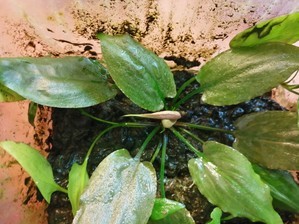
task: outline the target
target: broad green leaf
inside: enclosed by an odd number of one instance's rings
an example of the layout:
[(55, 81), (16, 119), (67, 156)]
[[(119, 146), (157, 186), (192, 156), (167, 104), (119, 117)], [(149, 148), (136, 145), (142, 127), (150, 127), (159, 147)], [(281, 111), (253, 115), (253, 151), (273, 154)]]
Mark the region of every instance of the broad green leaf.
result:
[(235, 149), (236, 149), (246, 156), (250, 160), (263, 166), (272, 169), (299, 170), (299, 130), (297, 124), (297, 117), (296, 113), (284, 111), (269, 111), (267, 112), (255, 113), (244, 116), (237, 120), (235, 124), (237, 129), (234, 134), (236, 139), (233, 145)]
[(203, 93), (202, 100), (206, 103), (219, 106), (236, 104), (250, 99), (263, 94), (284, 81), (294, 72), (299, 69), (299, 48), (294, 46), (282, 43), (269, 43), (247, 48), (241, 48), (225, 51), (214, 58), (202, 67), (196, 78), (198, 82), (200, 82)]
[(212, 212), (210, 216), (212, 220), (206, 224), (221, 224), (221, 222), (222, 210), (220, 208), (216, 207), (215, 207)]
[(274, 200), (274, 205), (277, 205), (279, 208), (290, 211), (295, 213), (299, 213), (299, 187), (294, 180), (292, 176), (288, 171), (278, 170), (272, 170), (261, 167), (257, 165), (252, 165), (256, 173), (259, 174), (262, 179), (270, 188), (271, 194)]
[(86, 162), (81, 165), (74, 163), (70, 171), (69, 175), (68, 192), (68, 196), (72, 206), (72, 211), (74, 216), (79, 209), (80, 203), (80, 197), (82, 194), (89, 181), (89, 177), (86, 168)]
[(235, 48), (235, 47), (252, 46), (268, 42), (282, 42), (292, 44), (299, 40), (299, 34), (297, 30), (299, 26), (299, 12), (295, 13), (281, 16), (274, 18), (258, 23), (254, 26), (238, 34), (232, 39), (230, 43), (230, 47)]
[(5, 86), (0, 83), (0, 102), (13, 102), (17, 101), (24, 100), (24, 98), (15, 92)]
[(154, 220), (150, 219), (148, 222), (148, 224), (195, 224), (195, 222), (191, 216), (189, 211), (187, 209), (183, 208), (169, 215), (162, 219), (158, 220)]
[(155, 171), (151, 163), (147, 162), (140, 162), (139, 160), (132, 158), (127, 150), (122, 149), (112, 153), (101, 162), (92, 175), (89, 184), (81, 197), (81, 206), (77, 213), (73, 222), (74, 224), (79, 223), (98, 224), (96, 223), (114, 224), (118, 223), (127, 224), (142, 224), (147, 223), (154, 205), (156, 190), (156, 176)]
[(150, 216), (151, 220), (159, 220), (165, 218), (165, 217), (174, 213), (183, 208), (185, 208), (185, 205), (176, 201), (171, 200), (164, 198), (156, 198), (154, 203), (154, 207), (152, 211), (151, 218)]
[(49, 204), (51, 199), (51, 194), (56, 191), (66, 192), (67, 191), (55, 183), (51, 166), (47, 160), (36, 150), (25, 144), (21, 143), (17, 143), (10, 141), (4, 141), (0, 143), (0, 147), (2, 148), (17, 160), (24, 169), (32, 178), (43, 196)]
[(189, 170), (192, 178), (201, 193), (213, 204), (219, 207), (222, 211), (231, 213), (233, 217), (246, 217), (253, 221), (261, 221), (270, 224), (278, 224), (283, 222), (280, 217), (275, 211), (272, 206), (272, 199), (269, 188), (254, 171), (249, 161), (240, 153), (234, 149), (225, 145), (215, 142), (209, 141), (203, 144), (204, 156), (199, 158), (191, 159), (188, 164)]
[(98, 63), (89, 59), (81, 57), (76, 57), (54, 58), (45, 57), (41, 58), (0, 58), (0, 84), (6, 86), (23, 97), (39, 104), (56, 107), (75, 108), (91, 106), (105, 101), (113, 97), (116, 93), (115, 87), (108, 83), (106, 77), (106, 70)]
[(110, 36), (102, 34), (98, 36), (101, 41), (101, 45), (103, 56), (109, 72), (116, 84), (127, 97), (131, 99), (134, 103), (143, 108), (152, 111), (157, 111), (163, 109), (164, 103), (166, 97), (174, 97), (176, 94), (176, 87), (174, 82), (173, 75), (164, 61), (135, 41), (129, 35), (117, 36)]
[(34, 127), (35, 126), (34, 122), (36, 115), (38, 107), (38, 104), (34, 103), (35, 102), (31, 102), (29, 103), (28, 112), (28, 120), (30, 124)]

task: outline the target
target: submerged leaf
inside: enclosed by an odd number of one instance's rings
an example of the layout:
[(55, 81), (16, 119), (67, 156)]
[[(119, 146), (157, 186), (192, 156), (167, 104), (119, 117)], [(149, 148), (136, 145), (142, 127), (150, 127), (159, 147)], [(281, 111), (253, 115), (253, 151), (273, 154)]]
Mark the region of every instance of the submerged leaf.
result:
[(50, 203), (51, 195), (53, 192), (58, 191), (66, 192), (66, 190), (59, 186), (54, 180), (53, 174), (51, 166), (47, 160), (36, 150), (25, 144), (21, 143), (17, 143), (10, 141), (4, 141), (0, 143), (0, 147), (2, 148), (17, 160), (24, 169), (32, 178), (43, 196), (48, 203)]
[(188, 164), (189, 169), (192, 178), (201, 193), (213, 204), (219, 207), (222, 211), (231, 213), (235, 217), (246, 217), (253, 221), (261, 221), (270, 224), (278, 224), (283, 222), (272, 206), (272, 199), (269, 188), (254, 171), (249, 161), (240, 153), (234, 149), (225, 145), (215, 142), (209, 141), (203, 144), (204, 153), (203, 157), (190, 160)]
[(115, 87), (108, 83), (106, 77), (106, 70), (98, 63), (89, 59), (81, 57), (76, 57), (54, 58), (45, 57), (43, 58), (0, 58), (0, 84), (1, 84), (18, 93), (19, 95), (39, 104), (56, 107), (75, 108), (91, 106), (105, 101), (115, 96), (117, 91), (116, 91)]
[(202, 100), (209, 104), (221, 106), (224, 105), (231, 105), (246, 101), (257, 96), (261, 95), (275, 87), (284, 81), (296, 71), (299, 69), (299, 48), (291, 45), (280, 43), (269, 43), (251, 47), (238, 48), (226, 51), (218, 55), (201, 68), (196, 78), (198, 82), (200, 82), (203, 93)]
[(238, 34), (232, 39), (230, 43), (230, 47), (235, 48), (235, 47), (252, 46), (268, 42), (282, 42), (292, 44), (299, 40), (299, 34), (297, 31), (299, 24), (299, 12), (292, 13), (294, 14), (285, 15), (270, 19), (269, 20), (257, 23), (256, 25)]
[(112, 153), (101, 162), (92, 175), (89, 184), (81, 197), (81, 206), (75, 217), (73, 223), (86, 224), (84, 223), (93, 224), (101, 223), (110, 224), (146, 224), (149, 218), (154, 204), (156, 189), (156, 176), (155, 171), (151, 163), (147, 162), (141, 162), (131, 157), (127, 150), (122, 149)]
[(102, 34), (98, 36), (101, 41), (102, 53), (110, 74), (116, 84), (123, 92), (127, 97), (131, 99), (134, 103), (143, 108), (152, 111), (157, 111), (163, 109), (164, 103), (166, 97), (174, 97), (176, 94), (176, 87), (174, 82), (173, 75), (163, 59), (160, 58), (135, 41), (128, 35), (118, 36), (110, 36)]
[(299, 170), (299, 130), (297, 124), (297, 117), (296, 113), (284, 111), (269, 111), (267, 112), (255, 113), (243, 116), (234, 123), (237, 129), (235, 132), (236, 139), (233, 146), (250, 160), (261, 165), (271, 169)]
[(17, 101), (24, 100), (24, 98), (15, 92), (5, 86), (0, 83), (0, 102), (13, 102)]
[(162, 219), (158, 220), (153, 220), (151, 218), (147, 224), (195, 224), (195, 222), (190, 214), (190, 213), (187, 209), (183, 208), (169, 215)]
[(89, 178), (86, 167), (86, 164), (84, 163), (81, 165), (74, 163), (70, 171), (69, 176), (68, 191), (68, 195), (72, 208), (72, 212), (74, 216), (79, 209), (80, 203), (80, 197), (82, 194), (89, 181)]
[(215, 207), (212, 212), (210, 216), (212, 220), (213, 221), (211, 221), (206, 224), (221, 224), (221, 222), (222, 210), (220, 208), (216, 207)]
[(262, 179), (270, 188), (272, 196), (274, 200), (274, 205), (281, 209), (287, 210), (295, 213), (299, 213), (299, 187), (294, 180), (292, 176), (288, 171), (278, 170), (272, 170), (261, 167), (257, 165), (252, 165), (256, 173), (259, 174)]
[(155, 201), (153, 210), (150, 218), (153, 220), (159, 220), (165, 218), (165, 217), (174, 213), (183, 208), (185, 208), (185, 205), (176, 201), (164, 198), (156, 198)]

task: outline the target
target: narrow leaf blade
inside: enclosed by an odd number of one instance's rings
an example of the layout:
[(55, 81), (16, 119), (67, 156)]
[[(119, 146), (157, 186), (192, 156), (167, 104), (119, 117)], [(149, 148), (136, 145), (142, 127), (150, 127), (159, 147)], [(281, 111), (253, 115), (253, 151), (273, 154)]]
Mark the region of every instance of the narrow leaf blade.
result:
[(86, 164), (84, 163), (81, 165), (74, 163), (70, 171), (69, 175), (68, 192), (68, 196), (72, 206), (72, 211), (74, 216), (79, 209), (80, 203), (80, 197), (82, 194), (89, 181), (89, 177), (86, 168)]
[(15, 92), (5, 86), (0, 83), (0, 102), (13, 102), (17, 101), (24, 100), (24, 98)]
[(79, 57), (51, 58), (46, 57), (42, 58), (0, 58), (0, 84), (5, 86), (14, 91), (23, 97), (39, 104), (56, 107), (75, 108), (91, 106), (105, 101), (115, 96), (116, 90), (112, 85), (107, 82), (105, 68), (98, 63), (86, 58)]
[(112, 224), (116, 223), (131, 224), (140, 224), (147, 223), (151, 213), (154, 203), (156, 191), (156, 177), (154, 169), (150, 162), (141, 162), (133, 158), (129, 155), (128, 151), (123, 149), (114, 152), (103, 160), (94, 172), (86, 189), (86, 190), (81, 197), (81, 205), (79, 210), (76, 215), (73, 223), (85, 223), (94, 224), (99, 223)]
[(159, 220), (165, 218), (165, 217), (174, 213), (183, 208), (185, 208), (185, 205), (176, 201), (164, 198), (156, 198), (155, 201), (153, 210), (150, 218), (153, 220)]
[(102, 33), (99, 37), (101, 44), (102, 52), (110, 74), (116, 84), (128, 98), (129, 98), (136, 104), (145, 109), (152, 111), (156, 111), (161, 110), (164, 106), (165, 97), (174, 97), (176, 94), (176, 89), (172, 73), (164, 61), (152, 52), (146, 49), (127, 35), (119, 36), (109, 36)]
[(299, 130), (297, 124), (297, 117), (296, 113), (284, 111), (269, 111), (267, 112), (255, 113), (241, 117), (235, 124), (236, 128), (235, 135), (236, 139), (233, 145), (235, 149), (236, 149), (246, 156), (248, 159), (265, 167), (272, 169), (299, 170)]
[(43, 196), (48, 203), (50, 204), (51, 194), (56, 191), (62, 191), (61, 187), (55, 183), (51, 166), (47, 160), (36, 150), (25, 144), (21, 143), (17, 143), (10, 141), (4, 141), (0, 143), (0, 147), (2, 148), (17, 160), (24, 169), (32, 178)]
[(30, 124), (34, 127), (35, 125), (34, 123), (38, 107), (38, 104), (34, 103), (35, 102), (31, 102), (29, 103), (28, 112), (28, 120)]
[(199, 190), (211, 203), (219, 207), (222, 211), (231, 213), (235, 217), (246, 217), (254, 221), (261, 221), (267, 223), (277, 224), (282, 223), (281, 219), (272, 206), (272, 196), (271, 198), (269, 187), (261, 181), (260, 177), (255, 173), (249, 161), (240, 153), (232, 148), (216, 142), (207, 141), (203, 146), (204, 152), (204, 157), (193, 159), (190, 160), (188, 164), (192, 179), (193, 179)]
[(299, 11), (291, 14), (281, 16), (274, 18), (258, 23), (254, 26), (238, 34), (232, 39), (230, 43), (230, 47), (235, 48), (235, 47), (252, 46), (268, 42), (282, 42), (292, 44), (299, 40), (299, 33), (297, 32), (299, 21)]
[(286, 210), (296, 213), (299, 213), (299, 187), (291, 175), (288, 171), (278, 170), (272, 170), (261, 167), (255, 164), (253, 167), (256, 173), (259, 174), (262, 179), (270, 188), (272, 196), (274, 200), (274, 205), (276, 205), (280, 208)]
[(226, 51), (214, 58), (202, 67), (196, 78), (201, 85), (203, 92), (202, 100), (209, 104), (221, 106), (235, 104), (249, 100), (257, 96), (261, 95), (275, 87), (287, 79), (294, 72), (299, 69), (299, 48), (294, 46), (282, 43), (269, 43), (247, 48), (239, 48)]

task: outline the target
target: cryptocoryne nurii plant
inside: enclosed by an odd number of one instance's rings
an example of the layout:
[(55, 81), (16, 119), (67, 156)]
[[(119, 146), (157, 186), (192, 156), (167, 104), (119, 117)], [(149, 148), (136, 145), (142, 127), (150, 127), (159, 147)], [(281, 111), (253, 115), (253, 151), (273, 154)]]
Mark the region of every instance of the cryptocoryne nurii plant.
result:
[[(163, 60), (126, 35), (119, 36), (99, 35), (105, 67), (97, 61), (81, 57), (49, 58), (0, 58), (0, 100), (5, 102), (28, 99), (36, 104), (65, 108), (81, 108), (82, 113), (107, 125), (107, 129), (101, 130), (90, 147), (83, 164), (73, 164), (69, 174), (68, 190), (55, 183), (50, 164), (38, 152), (27, 145), (10, 141), (0, 142), (0, 146), (14, 157), (32, 177), (46, 201), (50, 202), (51, 194), (55, 191), (61, 191), (68, 194), (75, 217), (73, 223), (126, 223), (130, 224), (155, 223), (195, 223), (183, 204), (165, 198), (164, 180), (165, 162), (167, 151), (168, 135), (173, 135), (185, 144), (194, 154), (194, 158), (187, 162), (191, 176), (201, 193), (216, 207), (211, 214), (212, 223), (220, 223), (221, 219), (227, 219), (235, 217), (245, 217), (253, 221), (277, 224), (282, 223), (281, 218), (272, 206), (299, 213), (299, 188), (287, 170), (299, 170), (299, 142), (298, 113), (287, 111), (272, 111), (248, 114), (238, 119), (235, 124), (235, 130), (225, 130), (179, 121), (184, 114), (182, 105), (195, 95), (201, 95), (201, 100), (205, 103), (218, 106), (238, 104), (265, 93), (279, 85), (297, 94), (298, 85), (290, 85), (290, 81), (299, 68), (299, 48), (293, 45), (299, 38), (297, 30), (299, 22), (299, 12), (262, 22), (238, 34), (230, 43), (230, 49), (220, 54), (208, 62), (199, 70), (198, 74), (176, 89), (172, 73)], [(98, 166), (90, 180), (86, 170), (89, 156), (94, 146), (104, 134), (118, 127), (147, 128), (151, 130), (133, 159), (126, 149), (119, 149), (107, 156)], [(123, 114), (128, 122), (116, 122), (94, 117), (86, 112), (82, 108), (102, 103), (114, 97), (120, 89), (131, 101), (149, 112), (144, 114)], [(235, 139), (232, 147), (213, 141), (204, 141), (192, 132), (196, 129), (225, 132), (234, 135)], [(151, 140), (157, 135), (161, 135), (161, 141), (156, 143), (156, 149), (151, 161), (142, 161), (142, 155)], [(161, 163), (159, 179), (160, 185), (159, 194), (161, 198), (156, 198), (157, 185), (156, 172), (151, 163), (160, 155)], [(196, 80), (200, 84), (198, 88), (183, 96), (185, 89)], [(202, 146), (202, 150), (191, 144), (190, 138), (195, 139)], [(139, 122), (131, 122), (131, 117), (138, 117)], [(231, 214), (222, 218), (222, 211)]]

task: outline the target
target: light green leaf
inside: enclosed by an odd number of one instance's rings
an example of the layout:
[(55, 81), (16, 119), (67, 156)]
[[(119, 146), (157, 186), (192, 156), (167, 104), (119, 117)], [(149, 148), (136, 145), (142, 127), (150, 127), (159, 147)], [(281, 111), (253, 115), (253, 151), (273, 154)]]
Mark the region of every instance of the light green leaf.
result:
[(176, 201), (171, 200), (164, 198), (156, 198), (155, 201), (153, 210), (150, 218), (153, 220), (159, 220), (165, 218), (165, 217), (174, 213), (183, 208), (185, 208), (185, 205)]
[(294, 180), (292, 176), (288, 171), (278, 170), (272, 170), (261, 167), (257, 165), (252, 165), (256, 173), (259, 174), (262, 179), (270, 188), (272, 196), (274, 200), (274, 205), (282, 209), (290, 211), (295, 213), (299, 213), (299, 187)]
[(38, 104), (34, 103), (35, 102), (31, 102), (29, 103), (28, 112), (28, 120), (30, 124), (34, 127), (35, 125), (34, 123), (38, 107)]
[(74, 216), (79, 209), (80, 203), (80, 197), (82, 194), (89, 181), (89, 177), (86, 168), (86, 162), (81, 165), (74, 163), (70, 171), (69, 175), (68, 192), (68, 196), (72, 206), (72, 211)]
[(238, 34), (231, 40), (230, 45), (231, 48), (247, 46), (252, 46), (268, 42), (282, 42), (292, 44), (299, 40), (299, 34), (297, 31), (299, 24), (299, 12), (294, 12), (296, 13), (281, 16), (257, 23), (256, 25)]
[(195, 224), (195, 222), (191, 216), (189, 211), (187, 209), (183, 208), (169, 215), (162, 219), (158, 220), (154, 220), (150, 219), (148, 223), (149, 224)]
[(115, 87), (108, 83), (106, 77), (106, 70), (98, 63), (89, 59), (81, 57), (76, 57), (54, 58), (45, 57), (43, 58), (0, 58), (0, 84), (1, 84), (18, 93), (19, 95), (39, 104), (56, 107), (75, 108), (91, 106), (105, 101), (115, 96), (116, 92)]
[(25, 144), (21, 143), (17, 143), (10, 141), (4, 141), (0, 143), (0, 147), (2, 148), (17, 160), (24, 169), (32, 178), (43, 196), (48, 203), (50, 204), (51, 194), (56, 191), (61, 191), (66, 193), (66, 190), (61, 187), (55, 183), (51, 166), (47, 160), (36, 150)]
[(212, 212), (210, 216), (212, 220), (213, 221), (211, 221), (206, 224), (221, 224), (221, 222), (222, 210), (220, 208), (216, 207), (215, 207)]
[(233, 145), (235, 149), (236, 149), (246, 156), (250, 160), (263, 166), (272, 169), (299, 170), (299, 130), (297, 124), (297, 117), (296, 113), (284, 111), (269, 111), (267, 112), (255, 113), (244, 116), (237, 120), (235, 124), (236, 128), (235, 135), (236, 139)]
[(272, 199), (269, 188), (254, 171), (249, 161), (240, 153), (234, 149), (225, 145), (215, 142), (209, 141), (203, 144), (204, 156), (199, 158), (191, 159), (188, 164), (189, 170), (192, 178), (201, 193), (213, 204), (219, 207), (222, 211), (230, 213), (235, 217), (246, 217), (253, 221), (261, 221), (270, 224), (278, 224), (283, 222), (280, 217), (275, 211), (272, 206)]
[(17, 101), (24, 100), (24, 98), (15, 92), (5, 86), (0, 83), (0, 102), (13, 102)]
[(294, 72), (299, 69), (299, 48), (291, 45), (280, 43), (272, 43), (268, 44), (264, 44), (248, 48), (241, 48), (225, 51), (214, 58), (201, 68), (196, 78), (198, 82), (200, 82), (203, 93), (202, 100), (209, 104), (221, 106), (224, 105), (231, 105), (246, 101), (257, 96), (261, 95), (275, 87), (287, 79)]
[(102, 34), (98, 36), (101, 41), (102, 53), (110, 74), (116, 84), (128, 98), (129, 98), (136, 104), (145, 109), (152, 111), (157, 111), (163, 109), (164, 103), (166, 97), (174, 97), (176, 94), (176, 89), (172, 73), (164, 61), (135, 41), (129, 35), (117, 36), (110, 36)]
[(81, 197), (81, 206), (75, 217), (73, 223), (87, 224), (95, 224), (99, 223), (112, 224), (120, 223), (125, 224), (142, 224), (147, 223), (154, 205), (156, 190), (156, 176), (155, 171), (151, 163), (147, 162), (140, 162), (139, 160), (132, 158), (127, 150), (122, 149), (112, 153), (101, 162), (92, 175), (89, 184)]

